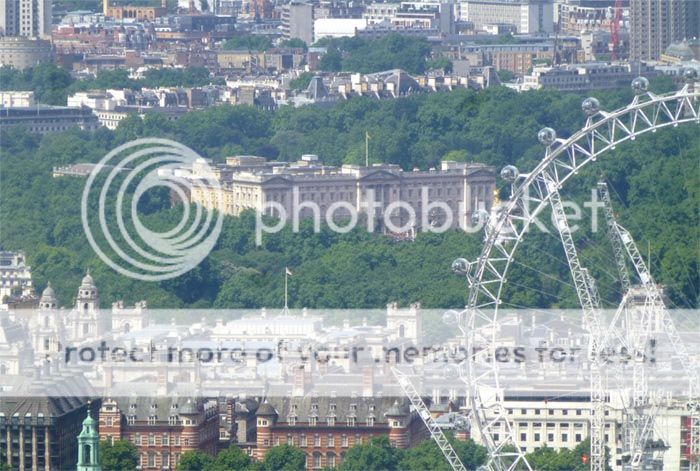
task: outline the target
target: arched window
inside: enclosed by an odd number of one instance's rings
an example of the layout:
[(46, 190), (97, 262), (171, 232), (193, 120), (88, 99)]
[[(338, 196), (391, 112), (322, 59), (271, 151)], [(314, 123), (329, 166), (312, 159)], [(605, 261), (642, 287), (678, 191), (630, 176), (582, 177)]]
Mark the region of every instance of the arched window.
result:
[(312, 461), (314, 469), (318, 469), (322, 468), (322, 454), (319, 452), (314, 452), (313, 455), (313, 461)]
[(335, 468), (336, 464), (336, 456), (334, 452), (328, 452), (327, 455), (327, 459), (326, 466), (330, 468)]
[(85, 444), (84, 447), (83, 452), (84, 460), (84, 464), (91, 464), (91, 447), (89, 444)]
[(49, 320), (48, 316), (45, 316), (44, 319), (44, 328), (48, 328), (49, 326)]

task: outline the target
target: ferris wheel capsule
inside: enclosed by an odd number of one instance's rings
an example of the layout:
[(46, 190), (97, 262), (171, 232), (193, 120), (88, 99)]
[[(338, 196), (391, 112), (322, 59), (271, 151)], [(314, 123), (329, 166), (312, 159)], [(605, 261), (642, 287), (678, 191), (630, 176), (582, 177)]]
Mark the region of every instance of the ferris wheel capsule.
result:
[(449, 311), (444, 312), (442, 316), (442, 322), (447, 325), (453, 325), (457, 323), (458, 322), (459, 314), (457, 311), (451, 310), (447, 310)]
[(588, 97), (583, 101), (581, 106), (584, 113), (588, 116), (593, 116), (600, 111), (600, 104), (599, 100), (593, 97)]
[(689, 68), (691, 67), (687, 68), (683, 71), (683, 76), (686, 81), (692, 81), (696, 80), (698, 76), (698, 71), (694, 68)]
[(537, 137), (540, 143), (548, 147), (552, 145), (555, 141), (557, 136), (555, 130), (549, 127), (545, 127), (538, 132)]
[(649, 81), (645, 77), (639, 76), (632, 81), (631, 85), (633, 90), (635, 94), (639, 95), (643, 94), (647, 92), (649, 87)]
[(500, 175), (501, 178), (509, 182), (514, 182), (519, 176), (519, 171), (516, 166), (511, 165), (507, 165), (501, 170)]
[(471, 263), (467, 260), (463, 258), (459, 258), (454, 260), (451, 267), (454, 273), (463, 276), (468, 275), (471, 269)]

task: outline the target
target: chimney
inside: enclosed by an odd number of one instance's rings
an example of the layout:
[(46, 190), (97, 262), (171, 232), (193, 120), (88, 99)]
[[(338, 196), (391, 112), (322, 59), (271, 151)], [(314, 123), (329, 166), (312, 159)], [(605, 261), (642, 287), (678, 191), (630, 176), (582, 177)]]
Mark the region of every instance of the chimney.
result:
[(304, 366), (300, 366), (294, 370), (293, 379), (292, 392), (292, 396), (296, 397), (300, 397), (306, 395), (307, 383), (307, 378)]
[(168, 376), (166, 367), (160, 367), (157, 371), (157, 389), (156, 393), (160, 396), (166, 396), (168, 393)]
[(374, 397), (374, 369), (373, 365), (365, 365), (362, 370), (362, 397)]

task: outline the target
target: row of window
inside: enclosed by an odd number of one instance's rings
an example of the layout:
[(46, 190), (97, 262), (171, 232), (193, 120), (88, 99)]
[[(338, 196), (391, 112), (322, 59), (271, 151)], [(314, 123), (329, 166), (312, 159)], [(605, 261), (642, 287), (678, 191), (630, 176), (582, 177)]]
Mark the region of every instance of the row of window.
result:
[(156, 445), (165, 446), (173, 445), (176, 446), (181, 446), (181, 441), (184, 446), (190, 446), (190, 438), (181, 439), (180, 435), (174, 434), (171, 438), (170, 434), (165, 433), (160, 436), (160, 440), (155, 434), (149, 434), (147, 437), (139, 434), (135, 434), (131, 437), (131, 441), (137, 446), (158, 446)]
[[(285, 444), (289, 445), (298, 446), (302, 448), (311, 447), (319, 448), (324, 446), (329, 447), (334, 447), (339, 446), (343, 448), (351, 447), (349, 437), (346, 433), (339, 436), (332, 434), (328, 434), (325, 439), (325, 444), (322, 436), (319, 434), (315, 434), (310, 441), (306, 434), (301, 434), (298, 438), (291, 434), (287, 434)], [(361, 444), (363, 443), (362, 435), (356, 434), (352, 443), (352, 445)], [(282, 439), (279, 435), (274, 437), (273, 442), (274, 446), (282, 445)], [(262, 443), (266, 446), (270, 446), (270, 439), (265, 439)]]

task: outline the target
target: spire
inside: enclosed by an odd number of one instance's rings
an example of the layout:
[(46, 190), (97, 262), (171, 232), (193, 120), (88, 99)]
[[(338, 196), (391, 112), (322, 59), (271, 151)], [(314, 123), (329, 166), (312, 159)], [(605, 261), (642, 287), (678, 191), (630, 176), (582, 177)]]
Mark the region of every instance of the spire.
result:
[(87, 415), (82, 424), (82, 430), (78, 437), (78, 456), (77, 471), (101, 471), (101, 467), (99, 463), (99, 435), (95, 425), (95, 421), (91, 415), (91, 401), (87, 402)]

